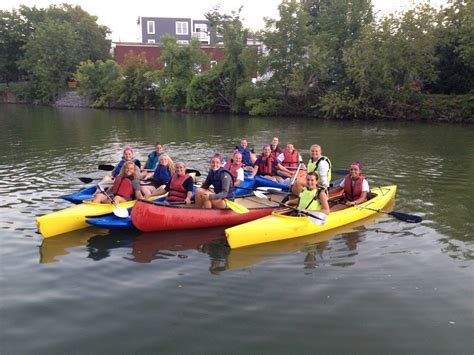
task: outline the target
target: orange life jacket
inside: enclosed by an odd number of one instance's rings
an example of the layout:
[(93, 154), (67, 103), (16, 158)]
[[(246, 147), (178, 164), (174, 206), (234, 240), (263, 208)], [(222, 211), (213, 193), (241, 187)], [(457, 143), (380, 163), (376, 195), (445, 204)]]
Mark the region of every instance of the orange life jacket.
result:
[[(356, 181), (352, 180), (351, 176), (347, 175), (344, 180), (344, 191), (345, 199), (348, 201), (354, 201), (358, 199), (361, 195), (362, 191), (362, 185), (365, 178), (364, 176), (360, 176)], [(352, 181), (354, 181), (354, 185), (352, 185)]]
[(167, 201), (172, 202), (181, 202), (185, 201), (188, 192), (184, 186), (183, 186), (185, 181), (191, 176), (187, 174), (180, 176), (176, 175), (178, 174), (174, 174), (171, 179), (170, 184), (168, 195), (166, 199)]
[(120, 196), (124, 198), (131, 198), (134, 194), (133, 184), (132, 183), (133, 177), (127, 177), (123, 178), (119, 176), (115, 178), (115, 180), (113, 185), (110, 191), (110, 193)]
[(284, 149), (282, 152), (284, 155), (284, 159), (282, 163), (281, 164), (285, 167), (298, 167), (299, 163), (299, 155), (298, 151), (294, 150), (291, 154), (288, 150)]

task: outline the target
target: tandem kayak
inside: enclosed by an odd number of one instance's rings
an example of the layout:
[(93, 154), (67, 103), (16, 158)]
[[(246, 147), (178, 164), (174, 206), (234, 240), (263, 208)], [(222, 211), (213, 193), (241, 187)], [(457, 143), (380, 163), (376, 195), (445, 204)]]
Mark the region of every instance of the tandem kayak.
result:
[[(76, 205), (51, 213), (36, 218), (38, 230), (43, 237), (46, 238), (81, 229), (92, 226), (86, 222), (86, 218), (93, 216), (100, 216), (113, 213), (115, 207), (109, 203), (103, 204), (90, 201), (84, 201), (83, 203)], [(118, 207), (127, 208), (131, 208), (137, 201), (133, 200), (117, 204)], [(152, 199), (159, 199), (156, 196)]]
[[(273, 210), (280, 207), (278, 203), (272, 202), (252, 196), (235, 199), (234, 203), (248, 208), (250, 212), (244, 213), (238, 213), (228, 208), (222, 209), (209, 209), (197, 208), (193, 205), (169, 205), (152, 201), (138, 201), (132, 210), (131, 216), (133, 225), (142, 232), (149, 232), (213, 227), (218, 226), (228, 226), (247, 222), (271, 214)], [(270, 194), (271, 199), (275, 201), (280, 201), (286, 196), (279, 194)]]
[(395, 196), (397, 188), (394, 184), (393, 186), (378, 187), (370, 190), (374, 197), (359, 206), (355, 206), (331, 213), (327, 216), (325, 224), (321, 226), (314, 223), (306, 216), (290, 216), (285, 214), (280, 211), (275, 211), (270, 215), (250, 222), (226, 229), (225, 232), (229, 246), (232, 248), (236, 248), (281, 240), (319, 233), (361, 220), (377, 213), (378, 212), (361, 208), (368, 207), (376, 210), (384, 208)]
[(61, 198), (67, 201), (71, 202), (75, 204), (79, 204), (86, 200), (91, 200), (93, 197), (93, 195), (97, 189), (97, 185), (92, 185), (72, 194), (61, 196)]

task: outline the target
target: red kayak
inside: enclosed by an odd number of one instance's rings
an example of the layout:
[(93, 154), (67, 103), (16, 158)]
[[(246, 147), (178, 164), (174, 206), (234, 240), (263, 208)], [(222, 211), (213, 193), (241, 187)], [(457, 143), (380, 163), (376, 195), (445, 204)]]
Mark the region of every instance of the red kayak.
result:
[[(207, 209), (197, 208), (192, 205), (169, 205), (157, 202), (146, 200), (138, 201), (133, 208), (131, 215), (133, 225), (141, 231), (146, 232), (214, 227), (219, 226), (234, 225), (243, 223), (269, 215), (274, 210), (280, 206), (277, 203), (253, 196), (234, 199), (234, 203), (244, 207), (250, 210), (246, 213), (237, 213), (230, 209)], [(286, 196), (269, 194), (269, 197), (273, 200), (279, 201)]]

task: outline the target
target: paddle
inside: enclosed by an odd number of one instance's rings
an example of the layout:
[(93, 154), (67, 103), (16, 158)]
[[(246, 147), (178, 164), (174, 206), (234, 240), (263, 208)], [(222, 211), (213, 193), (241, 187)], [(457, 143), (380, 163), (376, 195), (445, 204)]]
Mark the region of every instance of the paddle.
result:
[(250, 210), (245, 207), (241, 205), (231, 201), (227, 199), (224, 200), (229, 208), (233, 211), (241, 214), (250, 212)]
[(259, 198), (266, 199), (270, 201), (274, 202), (280, 205), (280, 206), (284, 206), (293, 210), (298, 211), (298, 213), (308, 216), (311, 222), (318, 225), (323, 226), (326, 222), (326, 214), (325, 214), (321, 212), (308, 212), (300, 210), (297, 208), (289, 205), (285, 203), (273, 200), (264, 194), (259, 191), (254, 191), (254, 195)]
[[(86, 184), (90, 183), (95, 180), (102, 180), (102, 178), (96, 178), (82, 177), (78, 177), (78, 179), (82, 182)], [(141, 180), (140, 183), (142, 185), (150, 185), (152, 182), (149, 180)]]
[(338, 175), (347, 175), (351, 172), (348, 170), (340, 169), (338, 170), (332, 170), (332, 172)]
[(98, 167), (99, 170), (108, 171), (113, 171), (115, 167), (112, 165), (104, 164), (100, 164)]
[(121, 218), (128, 218), (129, 216), (128, 210), (127, 209), (123, 207), (119, 207), (116, 203), (110, 196), (102, 187), (99, 183), (97, 186), (100, 192), (104, 194), (106, 194), (105, 195), (113, 205), (115, 207), (113, 211), (114, 215)]
[(379, 213), (387, 214), (392, 216), (399, 220), (409, 223), (418, 223), (422, 222), (422, 218), (418, 216), (414, 215), (407, 214), (399, 212), (393, 212), (384, 211), (380, 209), (376, 209), (364, 206), (361, 206), (357, 205), (356, 207), (358, 208), (370, 210)]

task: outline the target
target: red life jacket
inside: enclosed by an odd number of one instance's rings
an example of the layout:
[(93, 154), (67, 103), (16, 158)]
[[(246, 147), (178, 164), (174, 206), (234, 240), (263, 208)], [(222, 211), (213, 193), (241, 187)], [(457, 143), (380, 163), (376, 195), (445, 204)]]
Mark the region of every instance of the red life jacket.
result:
[(228, 161), (224, 166), (224, 168), (231, 172), (232, 176), (233, 174), (234, 179), (237, 179), (238, 173), (237, 174), (238, 169), (242, 167), (243, 165), (242, 163), (236, 164), (234, 164), (230, 161)]
[(291, 154), (288, 150), (284, 149), (282, 152), (284, 155), (284, 159), (282, 163), (281, 164), (285, 167), (298, 167), (299, 163), (299, 155), (298, 151), (294, 150)]
[(352, 180), (350, 175), (347, 175), (344, 180), (344, 191), (345, 199), (348, 201), (354, 201), (358, 199), (361, 195), (363, 182), (365, 178), (364, 176), (360, 176), (357, 180), (354, 181), (354, 186), (352, 186)]
[(258, 173), (261, 175), (274, 175), (273, 166), (273, 164), (275, 159), (271, 154), (265, 161), (262, 155), (261, 158), (260, 162), (258, 166)]
[(131, 198), (134, 194), (133, 184), (132, 183), (133, 177), (127, 177), (123, 178), (119, 176), (115, 178), (115, 180), (113, 185), (110, 191), (110, 193), (120, 196), (124, 198)]
[(278, 157), (282, 152), (281, 148), (277, 145), (273, 150), (273, 148), (270, 144), (271, 151), (271, 155), (275, 158), (279, 158)]
[(171, 179), (170, 183), (169, 192), (167, 197), (166, 200), (170, 202), (184, 202), (187, 196), (187, 192), (188, 192), (184, 186), (183, 186), (185, 181), (191, 176), (187, 174), (180, 176), (176, 175), (178, 174), (174, 174)]

